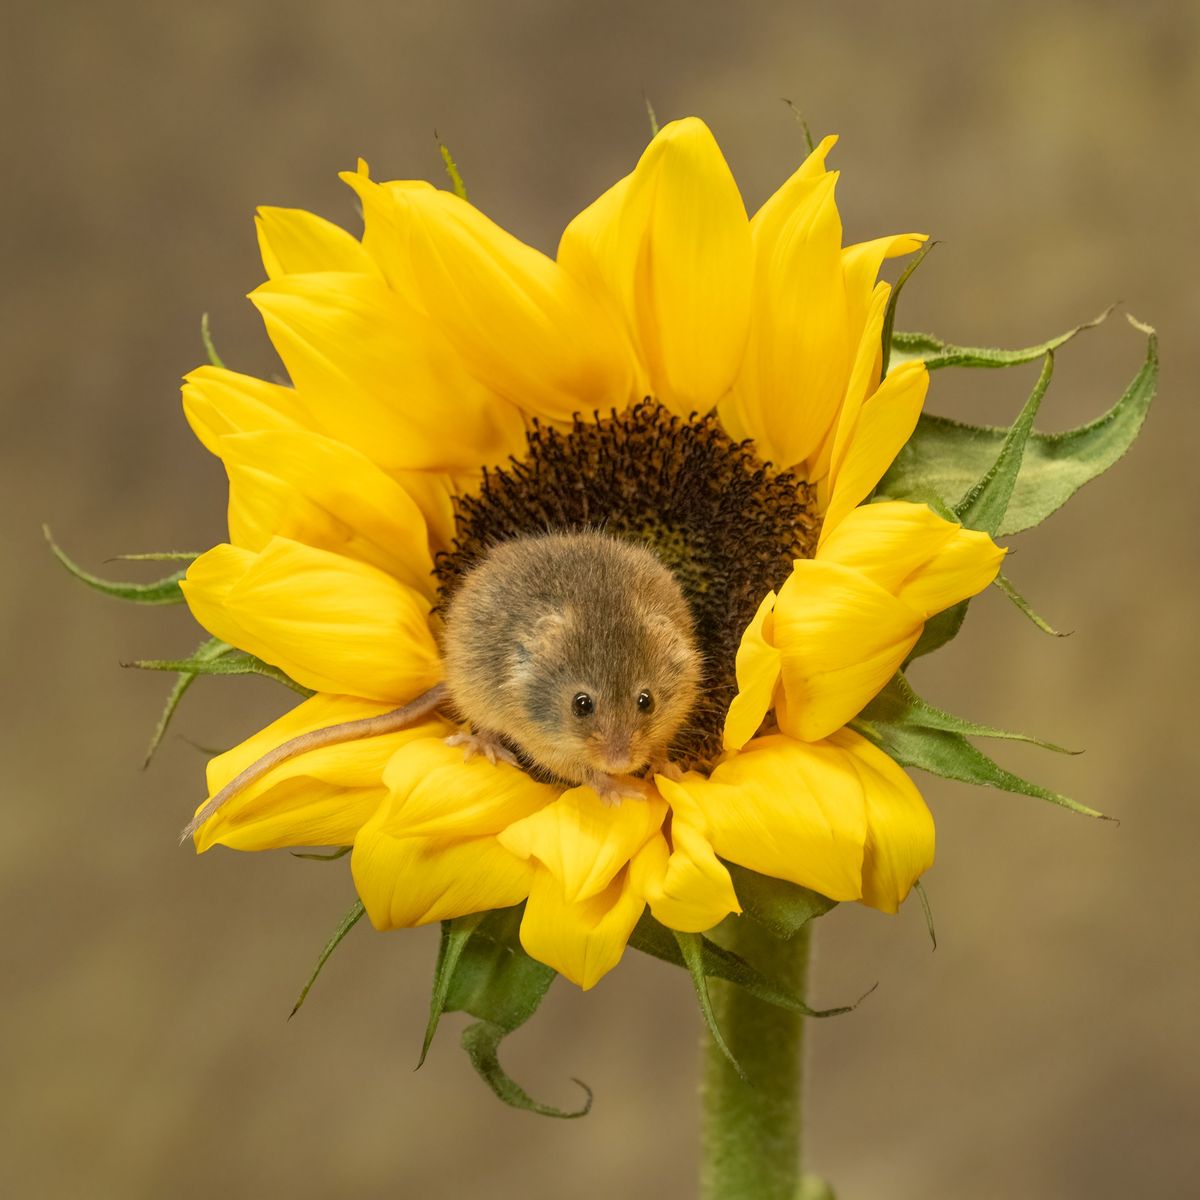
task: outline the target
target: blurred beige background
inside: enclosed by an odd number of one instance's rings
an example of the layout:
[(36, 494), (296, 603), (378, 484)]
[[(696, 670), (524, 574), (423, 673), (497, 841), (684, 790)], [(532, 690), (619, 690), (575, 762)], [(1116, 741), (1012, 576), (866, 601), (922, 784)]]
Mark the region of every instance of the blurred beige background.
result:
[[(810, 1028), (808, 1164), (838, 1182), (841, 1200), (1078, 1200), (1195, 1194), (1200, 1077), (1195, 709), (1200, 429), (1196, 221), (1200, 174), (1200, 23), (1192, 3), (818, 4), (391, 3), (10, 4), (0, 70), (5, 172), (0, 332), (5, 683), (0, 1151), (12, 1196), (688, 1197), (694, 1194), (698, 1015), (684, 975), (636, 955), (587, 996), (559, 981), (538, 1017), (508, 1044), (508, 1066), (538, 1097), (571, 1106), (576, 1075), (596, 1089), (592, 1116), (554, 1123), (503, 1108), (473, 1076), (449, 1017), (426, 1068), (414, 1076), (436, 939), (432, 930), (382, 936), (355, 929), (293, 1023), (284, 1019), (316, 953), (353, 896), (345, 867), (218, 851), (197, 860), (175, 840), (198, 795), (203, 758), (182, 739), (229, 745), (289, 702), (264, 681), (201, 681), (150, 771), (137, 769), (168, 681), (119, 670), (120, 659), (187, 652), (197, 637), (183, 609), (131, 609), (77, 587), (49, 558), (38, 528), (45, 519), (68, 551), (95, 568), (120, 551), (205, 547), (223, 537), (224, 478), (181, 419), (177, 379), (200, 360), (199, 315), (206, 309), (227, 362), (255, 374), (277, 369), (245, 293), (260, 280), (251, 217), (256, 203), (304, 206), (353, 226), (352, 197), (334, 176), (362, 153), (383, 177), (440, 176), (434, 129), (452, 146), (477, 204), (531, 242), (551, 251), (566, 220), (633, 163), (646, 137), (643, 89), (663, 119), (696, 112), (713, 125), (753, 209), (802, 157), (801, 133), (779, 97), (794, 99), (819, 132), (840, 131), (841, 203), (849, 239), (916, 227), (944, 241), (906, 291), (901, 324), (969, 343), (1028, 345), (1120, 302), (1163, 334), (1162, 390), (1145, 437), (1126, 461), (1018, 547), (1009, 573), (1046, 617), (1075, 636), (1047, 640), (994, 593), (978, 602), (961, 641), (914, 677), (928, 697), (975, 717), (1088, 748), (1080, 759), (1002, 750), (1004, 761), (1123, 819), (1118, 829), (1019, 798), (920, 779), (940, 824), (939, 866), (927, 879), (942, 945), (932, 954), (915, 905), (894, 920), (844, 905), (820, 924), (814, 1000), (833, 1005), (881, 983), (857, 1013)], [(1063, 428), (1107, 408), (1137, 368), (1144, 346), (1119, 315), (1063, 352), (1042, 425)], [(1011, 418), (1037, 372), (936, 375), (929, 407), (968, 419)]]

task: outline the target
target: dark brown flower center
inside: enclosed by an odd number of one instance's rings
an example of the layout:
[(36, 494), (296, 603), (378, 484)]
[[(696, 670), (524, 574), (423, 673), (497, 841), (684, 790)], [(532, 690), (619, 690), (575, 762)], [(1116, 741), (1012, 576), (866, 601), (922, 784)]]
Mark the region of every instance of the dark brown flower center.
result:
[(742, 635), (765, 595), (788, 579), (794, 558), (812, 556), (820, 526), (810, 485), (757, 459), (751, 442), (733, 442), (712, 415), (680, 419), (649, 399), (620, 415), (577, 417), (568, 431), (532, 423), (525, 458), (499, 470), (485, 470), (478, 492), (457, 498), (454, 549), (439, 556), (435, 569), (443, 607), (464, 575), (499, 541), (556, 530), (597, 529), (647, 545), (673, 571), (692, 610), (697, 640), (704, 654), (703, 701), (672, 746), (675, 757), (688, 765), (705, 766), (719, 755), (725, 713), (736, 692), (735, 657)]

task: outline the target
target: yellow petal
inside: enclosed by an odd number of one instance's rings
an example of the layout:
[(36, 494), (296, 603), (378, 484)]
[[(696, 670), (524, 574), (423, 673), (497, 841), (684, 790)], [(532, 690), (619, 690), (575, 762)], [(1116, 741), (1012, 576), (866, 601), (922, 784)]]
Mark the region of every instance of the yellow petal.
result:
[(436, 471), (398, 470), (391, 473), (417, 504), (423, 515), (427, 529), (431, 553), (451, 549), (456, 531), (454, 497), (462, 492), (471, 491), (478, 486), (479, 474), (478, 470), (458, 476)]
[(847, 434), (845, 454), (840, 464), (835, 461), (830, 473), (830, 496), (822, 528), (822, 540), (831, 534), (841, 520), (870, 493), (912, 433), (922, 408), (928, 385), (928, 374), (923, 362), (903, 363), (890, 372), (877, 389), (863, 404), (851, 431)]
[(290, 677), (315, 690), (404, 703), (427, 689), (441, 677), (440, 661), (428, 621), (428, 603), (421, 595), (374, 568), (338, 555), (276, 537), (258, 554), (230, 545), (219, 545), (193, 562), (181, 586), (194, 616), (210, 632), (284, 670)]
[(395, 837), (382, 830), (386, 812), (382, 809), (358, 834), (351, 857), (351, 869), (358, 894), (374, 927), (380, 930), (408, 927), (509, 906), (520, 902), (528, 893), (534, 869), (506, 851), (490, 836), (456, 839), (432, 837)]
[(677, 818), (671, 824), (671, 848), (661, 836), (654, 837), (638, 855), (638, 868), (633, 870), (634, 882), (648, 902), (654, 917), (667, 927), (686, 932), (701, 932), (712, 928), (729, 914), (741, 911), (728, 870), (718, 859), (707, 839), (696, 828)]
[(799, 560), (781, 589), (774, 613), (775, 643), (781, 652), (783, 687), (787, 697), (786, 720), (777, 712), (785, 732), (805, 742), (825, 737), (854, 716), (886, 683), (915, 643), (923, 626), (923, 616), (858, 571), (818, 560)]
[(525, 412), (560, 420), (598, 409), (623, 408), (632, 397), (632, 362), (626, 341), (601, 305), (552, 259), (510, 235), (457, 195), (432, 189), (382, 187), (360, 175), (342, 176), (362, 196), (369, 233), (377, 223), (395, 236), (381, 239), (385, 261), (405, 261), (404, 274), (393, 279), (393, 286), (421, 309), (448, 338), (468, 372)]
[(390, 575), (433, 602), (436, 589), (424, 517), (410, 494), (359, 451), (321, 435), (302, 432), (271, 431), (222, 437), (219, 448), (230, 478), (229, 530), (233, 544), (260, 551), (275, 534), (365, 562)]
[(381, 830), (394, 837), (430, 836), (463, 837), (496, 833), (556, 801), (562, 789), (536, 781), (516, 767), (501, 763), (495, 765), (478, 755), (465, 762), (462, 748), (448, 745), (441, 738), (410, 741), (389, 763), (382, 779), (391, 793), (386, 815), (381, 818)]
[(268, 278), (274, 279), (283, 275), (327, 271), (344, 271), (376, 274), (378, 269), (359, 241), (343, 229), (320, 217), (303, 210), (273, 207), (261, 207), (257, 210), (256, 227), (261, 256)]
[(220, 455), (219, 439), (222, 435), (258, 430), (317, 430), (321, 428), (295, 389), (213, 366), (202, 366), (186, 376), (182, 392), (185, 415), (197, 437), (212, 454)]
[(769, 245), (775, 245), (782, 227), (790, 221), (797, 210), (810, 203), (814, 193), (814, 184), (827, 173), (826, 160), (838, 140), (837, 135), (827, 135), (792, 174), (764, 203), (750, 221), (754, 237)]
[(743, 353), (748, 327), (752, 263), (748, 220), (736, 183), (709, 129), (695, 117), (665, 125), (646, 150), (632, 173), (574, 219), (565, 231), (558, 250), (559, 263), (594, 291), (604, 292), (636, 347), (653, 397), (678, 415), (708, 411), (729, 388)]
[(657, 795), (644, 800), (629, 797), (616, 806), (608, 805), (589, 787), (576, 787), (562, 794), (561, 798), (522, 821), (517, 821), (499, 836), (503, 845), (521, 858), (537, 858), (559, 882), (566, 902), (571, 903), (598, 895), (661, 826), (666, 813), (666, 805)]
[(902, 769), (886, 754), (850, 730), (842, 730), (830, 737), (830, 742), (846, 752), (854, 769), (858, 772), (866, 803), (868, 830), (863, 863), (863, 903), (885, 912), (895, 913), (917, 879), (933, 865), (935, 838), (933, 818), (915, 786)]
[(833, 195), (837, 173), (827, 173), (794, 190), (797, 207), (784, 219), (756, 220), (754, 241), (755, 265), (750, 341), (729, 402), (724, 406), (736, 433), (755, 438), (760, 456), (789, 469), (813, 453), (836, 418), (846, 387), (852, 359), (842, 261), (842, 227)]
[(367, 275), (330, 272), (280, 278), (260, 286), (250, 297), (262, 314), (269, 336), (307, 406), (322, 411), (323, 431), (358, 448), (385, 469), (465, 470), (500, 462), (524, 448), (524, 424), (516, 408), (500, 399), (463, 368), (461, 357), (431, 320), (377, 279)]
[(928, 506), (900, 501), (890, 501), (858, 507), (847, 514), (821, 546), (817, 559), (859, 571), (926, 618), (982, 590), (994, 579), (1005, 553), (985, 533), (969, 530), (934, 513)]
[(568, 902), (559, 879), (545, 868), (537, 867), (533, 873), (533, 879), (520, 931), (522, 946), (532, 957), (550, 966), (585, 990), (589, 989), (620, 961), (629, 936), (645, 908), (645, 901), (631, 882), (629, 870), (622, 870), (604, 890), (584, 900)]
[(912, 233), (887, 236), (846, 247), (843, 251), (842, 260), (847, 300), (848, 329), (851, 345), (856, 345), (864, 329), (871, 298), (882, 262), (887, 258), (897, 257), (917, 250), (928, 240), (927, 235)]
[(867, 815), (859, 776), (844, 750), (827, 742), (804, 744), (779, 734), (754, 741), (744, 751), (719, 764), (708, 779), (693, 773), (677, 784), (661, 778), (657, 784), (673, 808), (693, 803), (702, 815), (706, 839), (717, 855), (767, 875), (795, 882), (836, 900), (859, 899), (862, 889), (862, 862), (867, 833)]
[(738, 693), (731, 704), (726, 717), (723, 744), (726, 749), (739, 749), (754, 736), (774, 701), (775, 692), (781, 671), (781, 656), (773, 641), (774, 625), (773, 612), (777, 594), (772, 590), (761, 603), (755, 616), (743, 634), (736, 656), (735, 665)]
[[(387, 796), (382, 779), (385, 766), (398, 748), (410, 740), (429, 737), (450, 728), (445, 722), (427, 721), (403, 731), (320, 748), (286, 761), (233, 797), (197, 831), (194, 841), (199, 853), (218, 843), (242, 851), (301, 845), (348, 845)], [(346, 696), (318, 695), (307, 700), (235, 748), (210, 760), (207, 772), (209, 796), (214, 795), (245, 768), (282, 743), (298, 735), (343, 722), (378, 715), (393, 705)]]

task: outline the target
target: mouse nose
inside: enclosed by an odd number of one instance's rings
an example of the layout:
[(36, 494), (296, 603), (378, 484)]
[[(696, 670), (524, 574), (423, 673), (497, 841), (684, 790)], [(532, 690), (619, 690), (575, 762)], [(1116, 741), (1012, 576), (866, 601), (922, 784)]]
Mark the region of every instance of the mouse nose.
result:
[(595, 765), (608, 774), (626, 774), (635, 769), (637, 765), (633, 759), (630, 738), (607, 738), (600, 743), (594, 756)]

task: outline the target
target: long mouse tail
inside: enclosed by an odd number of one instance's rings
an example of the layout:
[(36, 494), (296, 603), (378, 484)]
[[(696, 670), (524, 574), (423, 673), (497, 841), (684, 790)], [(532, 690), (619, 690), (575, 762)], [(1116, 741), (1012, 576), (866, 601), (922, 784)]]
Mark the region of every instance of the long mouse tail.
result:
[(378, 736), (407, 728), (431, 713), (445, 701), (447, 693), (445, 683), (439, 683), (406, 705), (375, 716), (340, 723), (300, 734), (276, 747), (243, 770), (204, 805), (183, 830), (180, 841), (184, 842), (231, 799), (277, 765), (303, 753), (343, 742)]

